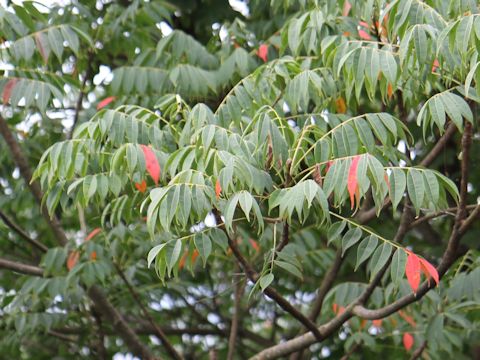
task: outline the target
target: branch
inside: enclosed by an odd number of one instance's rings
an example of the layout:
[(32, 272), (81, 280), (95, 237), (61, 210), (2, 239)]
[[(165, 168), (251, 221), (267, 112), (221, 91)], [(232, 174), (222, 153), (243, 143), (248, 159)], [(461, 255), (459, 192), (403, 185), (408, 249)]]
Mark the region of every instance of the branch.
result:
[[(32, 173), (27, 160), (22, 151), (19, 144), (10, 130), (7, 123), (4, 118), (0, 116), (0, 133), (4, 138), (11, 152), (13, 158), (20, 171), (22, 176), (40, 207), (44, 218), (51, 229), (58, 243), (65, 246), (68, 241), (64, 231), (56, 215), (50, 216), (46, 208), (42, 206), (42, 201), (43, 195), (39, 183), (36, 181), (32, 182)], [(103, 292), (98, 286), (94, 285), (87, 292), (89, 296), (95, 304), (107, 317), (112, 322), (118, 333), (133, 352), (145, 359), (155, 359), (148, 348), (144, 346), (132, 329), (126, 322), (123, 317), (108, 300)]]
[(114, 265), (118, 273), (137, 304), (140, 307), (143, 314), (155, 331), (155, 335), (158, 336), (162, 343), (165, 347), (167, 351), (173, 359), (180, 360), (184, 358), (178, 353), (169, 341), (165, 334), (161, 329), (156, 323), (152, 317), (143, 303), (139, 295), (136, 291), (132, 286), (117, 263), (113, 262)]
[(1, 258), (0, 259), (0, 268), (2, 268), (14, 271), (22, 274), (34, 276), (38, 276), (42, 277), (43, 275), (43, 269), (39, 267), (21, 263)]
[(285, 221), (283, 226), (282, 239), (280, 243), (278, 245), (276, 249), (276, 252), (281, 252), (285, 246), (289, 243), (289, 226), (287, 222)]
[[(431, 213), (415, 220), (411, 222), (410, 227), (411, 228), (413, 228), (421, 224), (434, 218), (439, 217), (445, 215), (455, 215), (457, 210), (458, 210), (458, 207), (452, 207), (446, 209)], [(473, 204), (465, 206), (466, 210), (473, 210), (479, 205)]]
[[(318, 290), (309, 315), (309, 319), (315, 323), (322, 309), (324, 299), (331, 287), (337, 275), (343, 261), (342, 252), (341, 246), (337, 251), (335, 257), (334, 261), (330, 269), (326, 273)], [(290, 360), (298, 360), (302, 359), (303, 355), (303, 350), (297, 353), (293, 354), (290, 358)], [(301, 333), (305, 333), (303, 330)]]
[(450, 122), (445, 132), (441, 138), (436, 142), (434, 146), (421, 162), (419, 166), (427, 167), (437, 158), (448, 142), (456, 132), (456, 127), (454, 123)]
[(44, 252), (48, 251), (48, 248), (43, 244), (36, 240), (32, 238), (19, 226), (11, 219), (5, 214), (1, 211), (0, 212), (0, 219), (10, 228), (14, 231), (20, 236), (27, 241), (32, 245), (41, 251)]
[[(271, 286), (269, 286), (263, 290), (266, 295), (273, 300), (285, 311), (289, 313), (299, 321), (319, 339), (322, 338), (321, 334), (314, 323), (305, 316)], [(260, 277), (247, 260), (245, 259), (235, 243), (227, 233), (224, 226), (221, 226), (227, 237), (229, 246), (231, 249), (235, 257), (243, 269), (248, 279), (255, 283)], [(223, 222), (218, 211), (214, 209), (214, 212), (217, 224), (222, 224)]]
[[(228, 349), (227, 360), (233, 360), (235, 353), (235, 348), (238, 332), (241, 302), (241, 297), (244, 289), (242, 281), (237, 281), (235, 285), (234, 300), (234, 311), (232, 320), (231, 325), (229, 338), (228, 345)], [(238, 263), (236, 267), (238, 268)]]
[(423, 341), (423, 342), (420, 347), (416, 349), (410, 358), (410, 360), (415, 360), (420, 358), (423, 352), (427, 346), (427, 341)]
[(31, 182), (32, 177), (32, 173), (27, 159), (24, 155), (19, 144), (10, 130), (6, 121), (3, 117), (0, 116), (0, 133), (5, 140), (9, 148), (13, 158), (20, 171), (20, 172), (26, 183), (40, 207), (43, 216), (53, 232), (59, 244), (66, 245), (67, 239), (63, 230), (56, 216), (50, 216), (46, 208), (42, 206), (42, 201), (43, 195), (39, 184), (37, 181)]
[[(420, 163), (419, 166), (427, 167), (437, 158), (448, 142), (456, 132), (456, 126), (451, 122), (450, 122), (445, 132), (441, 138), (436, 142), (434, 146)], [(361, 223), (366, 223), (370, 221), (376, 217), (376, 211), (375, 207), (364, 211), (360, 211), (356, 216), (357, 220)], [(381, 211), (385, 210), (391, 203), (390, 199), (387, 199), (385, 202)]]
[[(476, 207), (470, 216), (464, 221), (466, 214), (466, 203), (468, 180), (468, 172), (469, 152), (471, 144), (472, 128), (471, 123), (466, 122), (464, 132), (462, 139), (462, 156), (461, 171), (460, 198), (454, 225), (445, 251), (440, 264), (437, 268), (440, 278), (444, 277), (443, 276), (456, 259), (456, 254), (461, 238), (468, 228), (474, 221), (480, 212), (480, 205)], [(383, 318), (392, 314), (413, 302), (420, 300), (429, 290), (435, 286), (434, 282), (426, 281), (420, 287), (416, 294), (409, 294), (390, 304), (379, 309), (373, 310), (366, 309), (362, 306), (355, 306), (354, 311), (355, 315), (359, 316), (366, 319), (378, 319)]]

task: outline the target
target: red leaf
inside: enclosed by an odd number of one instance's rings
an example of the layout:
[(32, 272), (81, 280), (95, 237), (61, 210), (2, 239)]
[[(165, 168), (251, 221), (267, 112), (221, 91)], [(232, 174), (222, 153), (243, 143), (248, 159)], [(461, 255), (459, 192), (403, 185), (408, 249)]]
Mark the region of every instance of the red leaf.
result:
[(428, 280), (431, 278), (435, 281), (438, 286), (439, 283), (439, 276), (437, 271), (435, 267), (426, 260), (422, 258), (420, 258), (421, 268), (422, 271), (425, 275)]
[(135, 183), (135, 185), (136, 189), (142, 193), (144, 193), (146, 191), (147, 187), (146, 181), (145, 180), (141, 180), (143, 181), (139, 183)]
[(143, 145), (141, 145), (143, 151), (146, 164), (146, 168), (148, 172), (154, 181), (157, 186), (160, 176), (160, 166), (154, 152), (150, 147)]
[(3, 92), (3, 103), (6, 104), (8, 103), (11, 96), (11, 94), (16, 83), (17, 83), (18, 79), (14, 78), (16, 79), (10, 79), (5, 86)]
[(346, 0), (344, 3), (342, 12), (342, 16), (348, 16), (349, 13), (352, 6), (351, 5), (348, 0)]
[(386, 183), (388, 188), (390, 189), (390, 185), (388, 175), (387, 173), (384, 173), (384, 179)]
[(196, 249), (195, 249), (192, 254), (191, 259), (192, 266), (194, 264), (199, 254), (198, 250)]
[(350, 196), (351, 206), (351, 210), (352, 208), (353, 210), (355, 201), (354, 200), (356, 190), (358, 186), (357, 176), (357, 172), (358, 164), (360, 157), (361, 156), (357, 155), (353, 158), (351, 165), (350, 166), (348, 178), (347, 188)]
[(218, 200), (222, 191), (222, 189), (219, 181), (217, 178), (215, 186), (215, 192), (217, 200)]
[(97, 105), (97, 110), (99, 110), (103, 108), (115, 100), (117, 98), (114, 96), (110, 96), (100, 101)]
[(412, 335), (410, 333), (406, 332), (403, 336), (403, 342), (404, 348), (408, 351), (411, 349), (414, 343), (414, 339)]
[(95, 229), (91, 232), (88, 235), (85, 239), (85, 241), (89, 241), (90, 240), (94, 237), (99, 233), (101, 232), (101, 228), (97, 228)]
[(257, 241), (254, 240), (250, 238), (249, 241), (251, 245), (256, 251), (257, 252), (259, 252), (260, 248), (260, 247)]
[(393, 94), (393, 88), (391, 83), (388, 83), (387, 90), (387, 96), (389, 100), (392, 98)]
[(92, 261), (96, 261), (97, 257), (97, 255), (96, 251), (92, 251), (91, 255), (90, 253), (90, 258)]
[(382, 324), (382, 319), (376, 319), (378, 320), (373, 320), (373, 322), (372, 322), (374, 327), (379, 328), (381, 328)]
[(179, 270), (182, 270), (185, 264), (187, 256), (188, 256), (188, 251), (189, 250), (185, 251), (181, 258), (179, 262)]
[(263, 60), (265, 62), (269, 61), (268, 60), (268, 45), (264, 44), (262, 44), (257, 51), (257, 56)]
[(358, 32), (359, 37), (364, 40), (371, 40), (371, 38), (369, 34), (364, 30), (363, 29), (359, 29)]
[(34, 36), (36, 45), (45, 63), (46, 64), (47, 64), (49, 55), (49, 51), (46, 51), (46, 50), (43, 45), (42, 40), (43, 34), (39, 32), (36, 32)]
[(335, 100), (336, 108), (337, 113), (342, 113), (342, 114), (346, 113), (346, 109), (347, 111), (345, 100), (342, 98), (344, 97), (340, 97)]
[(369, 24), (367, 22), (363, 21), (359, 21), (359, 25), (364, 27), (368, 29), (369, 28)]
[(79, 259), (80, 255), (79, 251), (74, 251), (70, 252), (69, 257), (68, 255), (66, 266), (67, 264), (67, 269), (70, 271), (74, 268)]
[(338, 304), (334, 303), (332, 305), (332, 309), (335, 314), (338, 312)]
[(405, 271), (407, 279), (414, 293), (416, 292), (420, 284), (421, 270), (421, 265), (419, 257), (412, 252), (408, 252), (408, 256), (406, 264), (406, 268)]
[(432, 72), (435, 72), (436, 70), (440, 65), (438, 59), (435, 59), (432, 66)]

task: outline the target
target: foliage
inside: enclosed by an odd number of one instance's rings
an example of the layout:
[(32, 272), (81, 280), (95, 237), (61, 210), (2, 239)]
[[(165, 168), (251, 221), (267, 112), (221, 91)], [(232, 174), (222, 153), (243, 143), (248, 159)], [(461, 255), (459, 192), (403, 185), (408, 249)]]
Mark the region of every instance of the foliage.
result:
[[(114, 354), (130, 352), (142, 357), (229, 358), (318, 357), (405, 358), (409, 352), (435, 359), (450, 357), (468, 358), (478, 346), (480, 287), (478, 236), (479, 193), (477, 107), (480, 100), (480, 10), (476, 1), (408, 0), (383, 1), (283, 0), (242, 2), (243, 15), (224, 1), (86, 1), (48, 7), (29, 1), (0, 8), (1, 106), (0, 131), (5, 141), (0, 142), (0, 267), (24, 273), (0, 272), (0, 350), (7, 358), (51, 358), (56, 348), (60, 356), (111, 358)], [(321, 343), (311, 334), (301, 334), (324, 323)], [(101, 300), (94, 294), (98, 286), (107, 295)], [(296, 337), (303, 345), (285, 340)]]

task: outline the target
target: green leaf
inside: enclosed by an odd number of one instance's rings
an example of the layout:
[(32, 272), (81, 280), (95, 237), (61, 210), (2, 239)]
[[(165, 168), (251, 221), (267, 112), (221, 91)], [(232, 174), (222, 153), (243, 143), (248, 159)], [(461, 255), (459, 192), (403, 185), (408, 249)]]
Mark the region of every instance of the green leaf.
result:
[(342, 257), (343, 257), (346, 251), (360, 240), (362, 235), (362, 232), (360, 228), (356, 227), (356, 228), (348, 230), (344, 236), (343, 235), (342, 244)]
[(212, 244), (210, 239), (206, 234), (202, 233), (199, 233), (195, 234), (194, 239), (195, 246), (199, 253), (203, 261), (204, 267), (206, 264), (206, 262), (211, 253), (212, 249)]
[(157, 256), (167, 244), (168, 243), (163, 243), (161, 244), (156, 246), (150, 250), (147, 256), (147, 265), (149, 269), (151, 264), (154, 261)]
[(260, 288), (261, 288), (263, 292), (272, 282), (274, 280), (274, 276), (272, 273), (268, 273), (260, 278), (259, 281)]
[(408, 170), (407, 179), (407, 185), (408, 193), (413, 205), (416, 210), (416, 214), (418, 215), (424, 200), (425, 191), (425, 187), (422, 174), (419, 170), (412, 168)]
[(378, 242), (378, 238), (374, 235), (370, 235), (362, 240), (362, 241), (359, 245), (357, 251), (357, 259), (355, 267), (355, 272), (361, 264), (369, 258), (374, 251), (377, 246)]
[(405, 251), (401, 249), (397, 249), (394, 254), (392, 260), (390, 271), (392, 280), (394, 284), (399, 284), (399, 282), (404, 276), (405, 272), (405, 268), (407, 259), (407, 255)]
[(291, 274), (299, 278), (299, 279), (303, 279), (303, 276), (299, 269), (294, 265), (288, 262), (277, 260), (275, 260), (274, 263), (281, 268), (285, 270)]
[(388, 243), (385, 243), (380, 246), (377, 249), (373, 254), (370, 261), (369, 266), (371, 270), (371, 274), (370, 277), (373, 278), (384, 266), (387, 262), (390, 257), (392, 250), (392, 245)]

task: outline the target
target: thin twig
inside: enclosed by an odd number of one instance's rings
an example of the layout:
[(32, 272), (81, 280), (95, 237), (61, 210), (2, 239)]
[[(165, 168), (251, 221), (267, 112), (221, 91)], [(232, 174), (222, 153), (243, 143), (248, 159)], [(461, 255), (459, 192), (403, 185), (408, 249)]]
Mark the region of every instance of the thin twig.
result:
[(143, 314), (152, 327), (155, 329), (155, 333), (159, 338), (161, 340), (167, 351), (173, 358), (179, 360), (184, 358), (177, 352), (173, 346), (169, 341), (162, 329), (158, 326), (153, 318), (143, 303), (139, 295), (130, 283), (121, 269), (119, 265), (115, 262), (113, 262), (117, 272), (128, 289), (135, 301), (141, 309)]
[(0, 212), (0, 217), (5, 224), (33, 246), (43, 252), (49, 251), (48, 250), (48, 248), (43, 244), (37, 240), (30, 237), (24, 230), (5, 214), (1, 211)]

